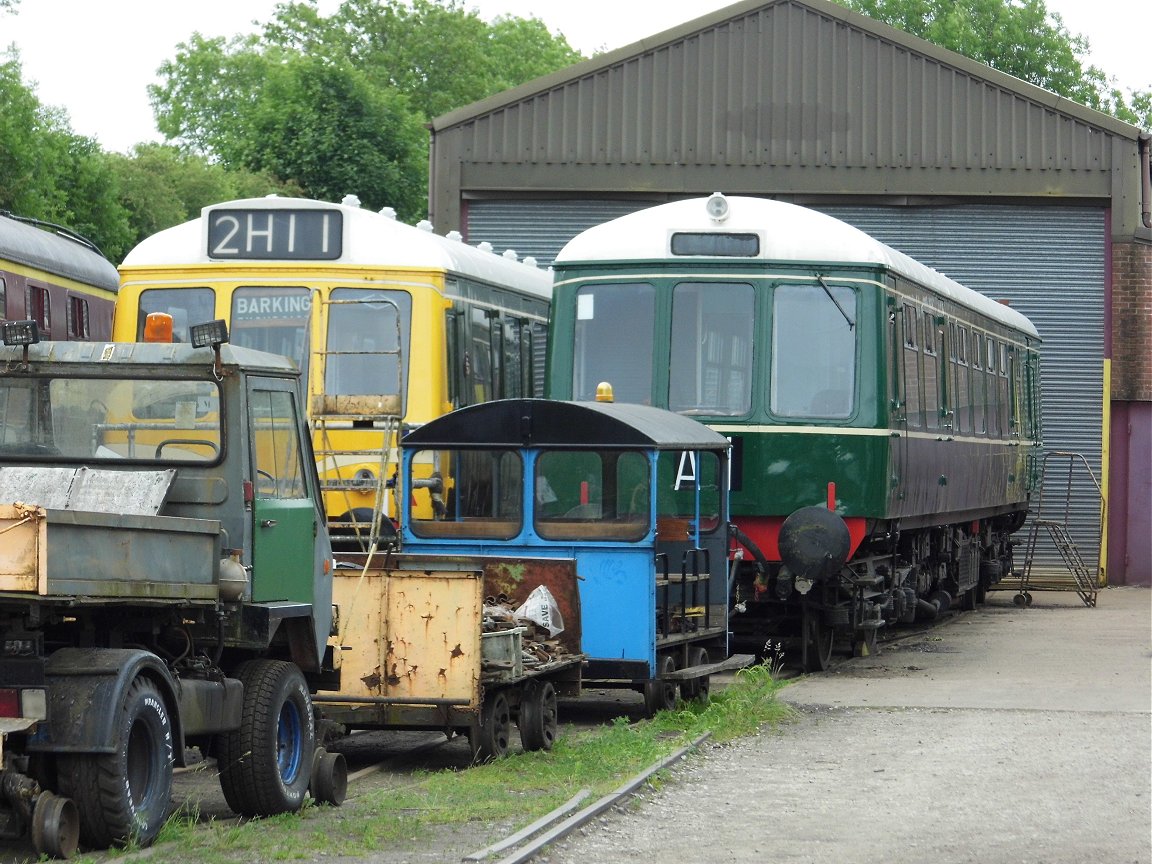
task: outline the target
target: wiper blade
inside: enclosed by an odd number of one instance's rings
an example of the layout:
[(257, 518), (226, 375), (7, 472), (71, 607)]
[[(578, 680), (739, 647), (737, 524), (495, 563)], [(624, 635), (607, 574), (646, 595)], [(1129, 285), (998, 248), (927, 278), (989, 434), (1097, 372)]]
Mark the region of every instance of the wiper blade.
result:
[(817, 280), (824, 290), (828, 297), (840, 312), (848, 324), (850, 329), (854, 329), (855, 323), (849, 316), (846, 311), (836, 299), (832, 293), (829, 287), (826, 283), (823, 276), (817, 275)]

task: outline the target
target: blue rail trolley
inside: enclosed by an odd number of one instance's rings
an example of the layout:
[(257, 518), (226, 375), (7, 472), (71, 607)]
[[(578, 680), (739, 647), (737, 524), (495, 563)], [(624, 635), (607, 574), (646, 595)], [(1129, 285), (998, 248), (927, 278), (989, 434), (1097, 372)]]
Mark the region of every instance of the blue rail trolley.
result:
[(673, 706), (680, 695), (687, 699), (707, 695), (710, 674), (748, 664), (752, 657), (728, 657), (728, 439), (690, 418), (647, 405), (512, 398), (470, 406), (431, 421), (408, 434), (402, 442), (403, 502), (412, 518), (403, 520), (404, 552), (439, 555), (572, 559), (579, 579), (579, 609), (554, 609), (557, 614), (580, 616), (585, 686), (629, 688), (643, 692), (648, 713)]

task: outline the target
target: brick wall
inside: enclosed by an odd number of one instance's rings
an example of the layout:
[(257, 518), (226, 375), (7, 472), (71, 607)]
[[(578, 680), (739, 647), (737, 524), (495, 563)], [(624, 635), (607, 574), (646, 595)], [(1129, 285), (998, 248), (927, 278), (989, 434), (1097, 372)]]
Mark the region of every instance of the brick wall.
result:
[(1112, 255), (1113, 282), (1112, 305), (1112, 371), (1111, 394), (1113, 400), (1138, 401), (1152, 401), (1152, 244), (1134, 241), (1126, 243), (1114, 243)]

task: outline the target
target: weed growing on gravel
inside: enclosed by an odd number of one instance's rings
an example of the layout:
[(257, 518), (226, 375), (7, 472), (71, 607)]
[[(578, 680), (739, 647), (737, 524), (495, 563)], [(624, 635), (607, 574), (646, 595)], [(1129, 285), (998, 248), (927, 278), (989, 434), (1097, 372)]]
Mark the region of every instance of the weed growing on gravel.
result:
[(239, 824), (220, 820), (198, 825), (195, 808), (182, 810), (169, 821), (156, 846), (146, 852), (149, 864), (182, 864), (192, 859), (205, 864), (256, 864), (264, 862), (365, 857), (387, 848), (418, 845), (448, 826), (498, 826), (506, 834), (560, 806), (583, 788), (591, 791), (589, 802), (609, 793), (644, 769), (707, 732), (715, 742), (729, 741), (786, 720), (790, 710), (775, 698), (780, 685), (768, 664), (741, 670), (732, 684), (713, 694), (709, 703), (698, 699), (634, 724), (621, 716), (606, 726), (577, 730), (566, 727), (550, 752), (516, 753), (493, 763), (461, 770), (415, 772), (405, 785), (357, 794), (355, 788), (342, 808), (307, 807), (301, 816), (289, 815)]

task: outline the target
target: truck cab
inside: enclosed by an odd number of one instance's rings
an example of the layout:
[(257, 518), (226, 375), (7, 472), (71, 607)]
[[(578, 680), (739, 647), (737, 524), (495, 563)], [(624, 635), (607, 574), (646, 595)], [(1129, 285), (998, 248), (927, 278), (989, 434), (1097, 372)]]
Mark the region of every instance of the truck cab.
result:
[[(0, 833), (13, 838), (30, 832), (37, 852), (66, 858), (80, 845), (97, 848), (132, 839), (145, 845), (155, 837), (168, 813), (173, 765), (184, 765), (186, 746), (217, 757), (226, 799), (237, 813), (262, 816), (299, 809), (309, 788), (317, 755), (310, 694), (334, 676), (326, 644), (332, 628), (331, 577), (333, 565), (295, 366), (288, 359), (228, 345), (222, 321), (195, 328), (190, 344), (40, 343), (33, 322), (5, 322), (0, 359), (0, 765)], [(101, 791), (100, 777), (126, 777), (116, 795)], [(338, 787), (340, 766), (327, 759), (322, 773)]]

